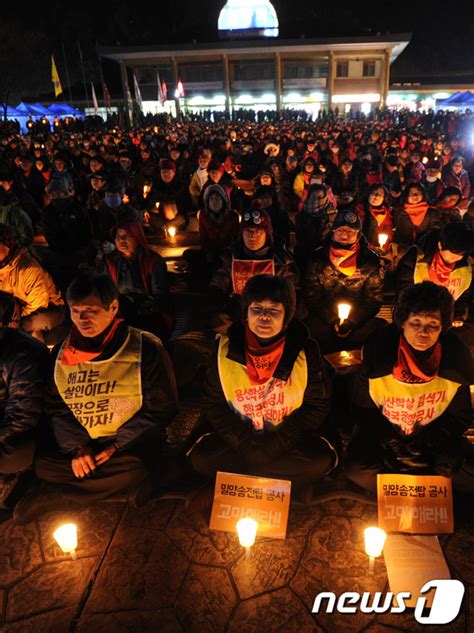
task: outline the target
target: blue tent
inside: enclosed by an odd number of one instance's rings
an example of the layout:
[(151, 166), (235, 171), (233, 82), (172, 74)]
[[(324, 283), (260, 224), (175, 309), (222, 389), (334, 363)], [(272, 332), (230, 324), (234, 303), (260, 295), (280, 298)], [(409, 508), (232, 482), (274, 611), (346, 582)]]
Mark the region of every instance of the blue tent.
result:
[(474, 105), (474, 95), (471, 91), (461, 92), (459, 91), (448, 98), (436, 101), (436, 106), (441, 108), (446, 107), (457, 107), (461, 108), (470, 106)]
[(76, 116), (80, 118), (84, 118), (84, 113), (80, 111), (65, 103), (61, 104), (53, 103), (48, 108), (50, 113), (54, 116), (59, 116), (57, 117), (66, 116)]

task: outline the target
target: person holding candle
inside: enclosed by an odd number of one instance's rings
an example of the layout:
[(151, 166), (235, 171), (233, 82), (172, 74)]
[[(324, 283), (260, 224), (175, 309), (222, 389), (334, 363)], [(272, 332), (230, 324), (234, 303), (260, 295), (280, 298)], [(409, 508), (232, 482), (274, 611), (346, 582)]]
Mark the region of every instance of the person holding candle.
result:
[[(376, 253), (368, 248), (367, 242), (361, 231), (361, 221), (357, 214), (346, 209), (337, 215), (331, 230), (331, 242), (315, 250), (307, 266), (302, 282), (303, 298), (309, 311), (308, 326), (312, 335), (318, 342), (323, 353), (354, 349), (360, 347), (366, 337), (372, 330), (385, 324), (383, 320), (375, 317), (382, 306), (384, 275), (380, 260)], [(342, 322), (338, 313), (338, 307), (341, 303), (350, 305), (350, 313)]]
[(188, 213), (191, 208), (191, 202), (186, 188), (179, 180), (176, 174), (176, 166), (174, 162), (168, 159), (161, 159), (159, 177), (155, 180), (150, 192), (145, 200), (147, 227), (151, 234), (165, 236), (168, 228), (172, 226), (179, 232), (185, 231), (189, 223)]
[(114, 240), (115, 250), (105, 256), (103, 269), (113, 280), (119, 291), (120, 315), (126, 320), (127, 324), (155, 334), (164, 341), (168, 339), (174, 327), (174, 316), (169, 293), (166, 264), (162, 257), (148, 247), (141, 222), (137, 220), (119, 222), (113, 230), (111, 235)]
[(210, 367), (202, 406), (213, 433), (202, 436), (191, 449), (189, 457), (192, 466), (199, 473), (210, 478), (218, 471), (245, 473), (291, 480), (298, 487), (320, 479), (337, 464), (337, 452), (322, 430), (329, 409), (331, 386), (322, 361), (318, 346), (310, 337), (306, 327), (294, 318), (296, 307), (296, 297), (293, 285), (285, 278), (264, 274), (253, 277), (247, 284), (242, 296), (242, 319), (231, 326), (227, 335), (221, 337)]
[(347, 449), (346, 473), (349, 478), (362, 487), (375, 493), (377, 473), (434, 474), (452, 477), (455, 488), (467, 492), (474, 491), (474, 456), (472, 447), (463, 435), (473, 421), (469, 385), (474, 383), (474, 369), (472, 356), (468, 348), (455, 336), (449, 332), (453, 317), (453, 300), (447, 289), (430, 281), (406, 287), (398, 297), (393, 323), (372, 333), (364, 344), (362, 362), (354, 389), (353, 412), (359, 426)]
[[(369, 187), (365, 197), (365, 201), (356, 207), (356, 211), (362, 222), (362, 230), (371, 249), (381, 249), (383, 253), (387, 253), (393, 238), (394, 231), (392, 215), (392, 210), (390, 204), (390, 195), (385, 185), (379, 184), (374, 184)], [(383, 245), (380, 242), (379, 235), (386, 235), (387, 239)]]
[(118, 316), (118, 291), (111, 278), (106, 275), (84, 273), (74, 279), (66, 292), (73, 328), (63, 344), (53, 350), (54, 370), (48, 379), (45, 412), (53, 437), (44, 436), (35, 464), (35, 470), (39, 479), (45, 482), (38, 493), (17, 506), (18, 521), (28, 522), (40, 513), (69, 505), (94, 504), (117, 493), (135, 493), (134, 502), (142, 503), (160, 459), (165, 440), (165, 430), (177, 411), (177, 393), (174, 373), (168, 355), (159, 339), (150, 333), (128, 327)]

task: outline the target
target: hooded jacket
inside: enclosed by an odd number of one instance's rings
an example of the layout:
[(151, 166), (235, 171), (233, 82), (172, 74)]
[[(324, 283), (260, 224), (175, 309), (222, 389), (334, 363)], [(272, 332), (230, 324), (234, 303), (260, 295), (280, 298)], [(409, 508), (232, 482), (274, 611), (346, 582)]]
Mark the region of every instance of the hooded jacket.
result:
[[(203, 207), (199, 215), (199, 231), (201, 247), (204, 252), (214, 257), (230, 246), (237, 239), (239, 232), (239, 218), (237, 214), (229, 208), (228, 196), (224, 190), (220, 185), (212, 184), (207, 186), (203, 194)], [(223, 207), (220, 212), (215, 213), (209, 209), (209, 198), (212, 193), (217, 193), (223, 201)]]

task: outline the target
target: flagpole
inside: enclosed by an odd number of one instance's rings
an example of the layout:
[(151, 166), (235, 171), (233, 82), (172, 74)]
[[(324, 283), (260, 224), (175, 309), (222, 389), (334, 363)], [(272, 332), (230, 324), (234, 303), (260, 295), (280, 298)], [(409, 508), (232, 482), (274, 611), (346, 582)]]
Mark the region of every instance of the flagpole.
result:
[(99, 47), (97, 39), (96, 42), (96, 51), (98, 62), (99, 72), (105, 107), (107, 117), (109, 116), (109, 112), (105, 90), (105, 83), (103, 75), (102, 67), (101, 62), (101, 58), (99, 54)]
[(83, 60), (82, 50), (81, 48), (80, 41), (77, 42), (78, 46), (80, 63), (82, 73), (83, 85), (84, 88), (85, 98), (87, 105), (88, 109), (90, 109), (90, 103), (87, 88), (85, 72)]
[(68, 63), (65, 48), (64, 42), (65, 41), (61, 40), (62, 50), (65, 66), (67, 80), (68, 86), (68, 91), (70, 103), (72, 106), (72, 99), (71, 86), (69, 74)]

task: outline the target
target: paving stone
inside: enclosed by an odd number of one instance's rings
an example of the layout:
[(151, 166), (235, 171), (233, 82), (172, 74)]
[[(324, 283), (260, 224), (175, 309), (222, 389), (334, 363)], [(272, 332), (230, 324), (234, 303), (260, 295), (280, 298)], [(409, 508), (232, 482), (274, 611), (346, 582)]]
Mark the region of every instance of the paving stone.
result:
[(232, 574), (241, 599), (249, 598), (261, 593), (278, 589), (286, 585), (294, 575), (306, 541), (303, 537), (299, 539), (269, 541), (263, 540), (253, 546), (248, 556), (244, 553), (232, 567)]
[(310, 531), (324, 515), (322, 507), (322, 504), (313, 505), (291, 504), (287, 529), (287, 539), (302, 537), (302, 536), (306, 537)]
[(172, 609), (165, 610), (151, 611), (133, 611), (113, 613), (89, 615), (81, 619), (76, 629), (76, 633), (159, 633), (182, 633), (184, 630)]
[(224, 630), (230, 615), (237, 602), (237, 598), (227, 573), (224, 569), (214, 568), (198, 565), (192, 565), (186, 577), (179, 593), (176, 605), (177, 612), (187, 631), (199, 633), (219, 633)]
[(0, 585), (8, 585), (25, 576), (38, 566), (42, 564), (43, 560), (41, 554), (38, 530), (36, 524), (32, 523), (25, 526), (18, 526), (10, 519), (0, 525)]
[(134, 609), (154, 609), (167, 607), (172, 605), (188, 567), (188, 562), (164, 533), (136, 528), (119, 530), (108, 552), (92, 591), (86, 609), (87, 613), (111, 612), (115, 610)]
[(73, 609), (55, 609), (46, 613), (31, 617), (25, 620), (21, 620), (5, 624), (0, 630), (4, 633), (69, 633), (75, 610)]
[(315, 633), (322, 630), (316, 624), (297, 597), (289, 589), (282, 589), (241, 602), (233, 615), (227, 633), (259, 633), (263, 631), (279, 631), (287, 633)]
[(446, 545), (443, 549), (446, 558), (454, 567), (466, 585), (474, 585), (474, 559), (473, 555), (474, 545), (474, 530), (470, 529), (460, 529), (453, 534)]
[(243, 553), (236, 534), (218, 531), (211, 531), (208, 526), (209, 522), (199, 513), (188, 514), (184, 509), (184, 504), (180, 503), (177, 508), (167, 528), (166, 533), (191, 562), (200, 564), (221, 565), (228, 565)]
[(131, 527), (164, 530), (168, 523), (177, 505), (177, 500), (156, 500), (150, 500), (143, 508), (133, 508), (129, 504), (122, 521), (121, 527)]
[[(347, 591), (365, 592), (384, 591), (387, 582), (385, 566), (382, 559), (377, 559), (374, 574), (368, 573), (368, 559), (363, 549), (363, 534), (364, 522), (358, 519), (349, 519), (338, 516), (324, 517), (310, 536), (301, 565), (291, 585), (293, 589), (302, 599), (310, 611), (317, 594), (323, 591), (332, 591), (338, 596)], [(372, 622), (376, 618), (370, 614), (334, 614), (319, 613), (315, 617), (324, 627), (331, 631), (337, 628), (346, 631), (357, 631)]]
[(92, 558), (58, 562), (46, 565), (39, 569), (10, 589), (7, 604), (7, 621), (57, 608), (65, 607), (78, 604), (81, 597), (88, 583), (97, 563), (97, 559)]
[[(70, 520), (77, 524), (78, 532), (78, 546), (77, 553), (78, 557), (102, 556), (123, 511), (123, 504), (99, 504), (96, 506), (83, 509), (71, 515)], [(69, 555), (63, 553), (57, 544), (53, 536), (55, 529), (65, 521), (64, 513), (55, 512), (44, 516), (39, 523), (44, 555), (47, 561), (62, 560), (69, 560)]]
[(362, 502), (357, 501), (350, 499), (340, 498), (318, 504), (322, 511), (323, 515), (338, 515), (350, 518), (361, 518), (362, 514), (371, 506)]

